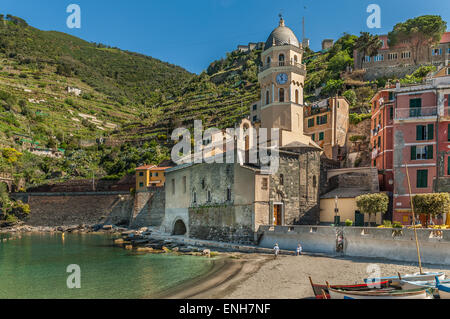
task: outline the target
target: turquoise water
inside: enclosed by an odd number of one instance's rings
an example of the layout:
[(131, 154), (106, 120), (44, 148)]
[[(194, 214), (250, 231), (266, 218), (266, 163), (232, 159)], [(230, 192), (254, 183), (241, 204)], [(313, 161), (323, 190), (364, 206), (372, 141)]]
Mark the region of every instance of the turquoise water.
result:
[[(151, 298), (161, 292), (206, 273), (212, 268), (212, 261), (201, 257), (187, 256), (141, 254), (112, 246), (112, 238), (107, 235), (81, 234), (56, 234), (33, 234), (11, 235), (0, 234), (0, 298), (56, 298), (60, 299), (73, 298)], [(67, 266), (73, 264), (80, 265), (81, 275), (81, 289), (67, 289), (67, 279), (71, 274), (66, 272)]]

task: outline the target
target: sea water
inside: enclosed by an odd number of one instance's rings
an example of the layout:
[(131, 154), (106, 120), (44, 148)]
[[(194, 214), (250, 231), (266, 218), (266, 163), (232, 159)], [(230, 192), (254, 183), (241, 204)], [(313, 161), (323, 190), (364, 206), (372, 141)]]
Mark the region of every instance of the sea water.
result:
[[(11, 298), (55, 298), (59, 299), (82, 298), (118, 298), (122, 299), (151, 298), (165, 291), (202, 275), (211, 270), (213, 265), (211, 260), (202, 257), (186, 256), (179, 256), (168, 254), (147, 254), (130, 251), (112, 245), (113, 239), (110, 235), (98, 234), (86, 234), (35, 233), (31, 234), (0, 234), (0, 299)], [(80, 272), (80, 288), (68, 288), (67, 280), (74, 272), (67, 272), (69, 265), (78, 265)], [(73, 282), (73, 276), (68, 280)]]

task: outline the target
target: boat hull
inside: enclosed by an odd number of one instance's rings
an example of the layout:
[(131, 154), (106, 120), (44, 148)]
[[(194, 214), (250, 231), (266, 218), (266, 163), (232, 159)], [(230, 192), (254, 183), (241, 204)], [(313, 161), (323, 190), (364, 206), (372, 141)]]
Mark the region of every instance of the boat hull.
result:
[(331, 299), (430, 299), (430, 297), (427, 293), (426, 289), (408, 291), (384, 292), (371, 291), (367, 292), (361, 292), (337, 290), (332, 288), (329, 289)]

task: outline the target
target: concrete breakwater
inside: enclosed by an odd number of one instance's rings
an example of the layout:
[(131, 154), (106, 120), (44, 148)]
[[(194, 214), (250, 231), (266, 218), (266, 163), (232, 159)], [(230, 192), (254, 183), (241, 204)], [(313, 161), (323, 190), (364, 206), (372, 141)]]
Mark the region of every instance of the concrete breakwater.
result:
[[(418, 260), (413, 229), (395, 229), (348, 227), (304, 226), (261, 226), (259, 230), (261, 247), (272, 248), (274, 243), (278, 243), (281, 249), (294, 250), (300, 242), (305, 252), (320, 253), (331, 255), (338, 253), (344, 256), (357, 257), (371, 257), (410, 262), (414, 262)], [(450, 265), (450, 230), (417, 229), (422, 261), (423, 263), (445, 265)], [(342, 251), (337, 251), (338, 236), (343, 236), (343, 244)]]

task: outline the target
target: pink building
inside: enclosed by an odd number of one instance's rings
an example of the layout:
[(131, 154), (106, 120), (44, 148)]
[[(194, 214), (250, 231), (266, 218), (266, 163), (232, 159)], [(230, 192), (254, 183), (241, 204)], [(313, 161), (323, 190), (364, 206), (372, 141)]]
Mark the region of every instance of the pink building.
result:
[(393, 198), (393, 220), (407, 224), (411, 224), (411, 211), (409, 191), (406, 169), (407, 164), (411, 185), (411, 194), (415, 194), (439, 192), (450, 192), (450, 118), (449, 114), (450, 76), (441, 76), (427, 80), (425, 84), (402, 87), (398, 85), (395, 90), (393, 133), (393, 175), (394, 179)]

